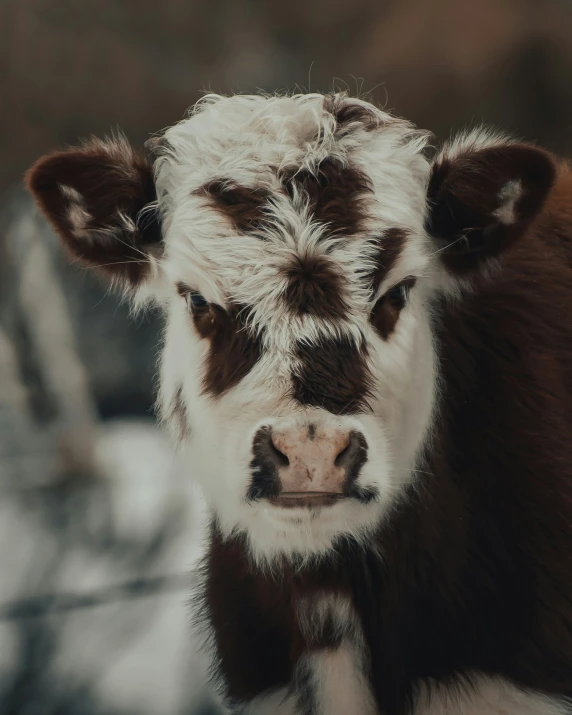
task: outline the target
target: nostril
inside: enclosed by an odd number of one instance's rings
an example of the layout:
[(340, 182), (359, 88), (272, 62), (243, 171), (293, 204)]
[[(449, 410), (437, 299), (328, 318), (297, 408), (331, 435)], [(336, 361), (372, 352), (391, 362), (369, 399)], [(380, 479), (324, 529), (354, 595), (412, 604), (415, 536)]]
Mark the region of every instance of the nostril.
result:
[(337, 467), (345, 466), (349, 456), (351, 445), (351, 441), (348, 441), (347, 445), (339, 452), (334, 461), (334, 465)]
[(368, 446), (365, 437), (361, 432), (354, 430), (349, 434), (349, 443), (347, 447), (347, 451), (343, 459), (343, 465), (346, 471), (346, 482), (349, 489), (354, 484), (358, 477), (364, 464), (368, 461)]
[(284, 467), (289, 466), (290, 462), (287, 456), (281, 451), (276, 446), (273, 441), (271, 437), (268, 445), (274, 458), (278, 465)]
[(348, 441), (345, 447), (338, 454), (334, 462), (335, 466), (345, 469), (348, 482), (353, 482), (357, 477), (362, 467), (367, 460), (367, 443), (363, 434), (354, 430), (348, 434)]
[(253, 441), (253, 456), (261, 463), (265, 464), (267, 468), (284, 467), (290, 464), (288, 457), (275, 445), (272, 428), (268, 426), (264, 426), (258, 430)]

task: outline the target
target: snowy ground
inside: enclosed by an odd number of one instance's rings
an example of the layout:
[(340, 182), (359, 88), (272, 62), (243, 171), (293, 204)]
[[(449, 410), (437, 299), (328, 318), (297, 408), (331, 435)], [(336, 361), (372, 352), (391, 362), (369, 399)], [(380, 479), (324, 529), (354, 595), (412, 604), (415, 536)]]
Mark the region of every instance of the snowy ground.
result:
[(146, 320), (130, 321), (127, 306), (105, 286), (64, 261), (56, 238), (25, 195), (16, 191), (12, 200), (0, 205), (0, 715), (212, 715), (220, 712), (208, 690), (205, 658), (198, 651), (192, 630), (189, 603), (204, 530), (201, 498), (192, 485), (192, 471), (178, 460), (166, 436), (152, 419), (153, 383), (160, 320), (151, 314)]
[(3, 489), (0, 510), (0, 711), (5, 715), (105, 714), (172, 715), (217, 712), (207, 695), (204, 658), (195, 652), (188, 602), (193, 580), (191, 570), (201, 551), (201, 502), (161, 432), (152, 424), (139, 421), (108, 422), (98, 428), (95, 452), (97, 465), (102, 477), (79, 484), (12, 484)]

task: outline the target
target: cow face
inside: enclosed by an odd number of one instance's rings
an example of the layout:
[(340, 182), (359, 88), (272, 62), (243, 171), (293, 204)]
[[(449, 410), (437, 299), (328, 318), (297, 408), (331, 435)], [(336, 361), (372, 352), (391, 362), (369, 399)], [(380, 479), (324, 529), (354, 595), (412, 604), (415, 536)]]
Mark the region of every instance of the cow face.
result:
[(262, 560), (283, 553), (307, 555), (329, 550), (339, 536), (366, 539), (417, 472), (437, 415), (437, 359), (432, 337), (432, 300), (439, 293), (455, 298), (471, 277), (522, 234), (541, 206), (555, 173), (549, 158), (541, 151), (477, 132), (446, 147), (432, 165), (423, 154), (428, 135), (364, 102), (340, 96), (305, 95), (293, 97), (206, 97), (184, 121), (151, 142), (153, 165), (119, 138), (44, 157), (29, 173), (29, 187), (73, 254), (127, 286), (139, 303), (150, 298), (164, 306), (167, 322), (161, 360), (160, 409), (188, 461), (189, 475), (201, 483), (222, 534), (245, 533), (254, 556)]

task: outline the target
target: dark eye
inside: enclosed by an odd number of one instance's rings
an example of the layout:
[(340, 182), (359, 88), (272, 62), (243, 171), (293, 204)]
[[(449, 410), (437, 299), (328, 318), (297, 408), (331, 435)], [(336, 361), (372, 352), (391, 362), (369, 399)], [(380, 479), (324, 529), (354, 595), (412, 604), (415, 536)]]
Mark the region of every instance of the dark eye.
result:
[(205, 298), (199, 293), (194, 291), (188, 291), (185, 295), (187, 306), (190, 311), (195, 311), (200, 310), (205, 308), (209, 305)]
[(404, 280), (390, 289), (381, 297), (376, 302), (371, 312), (370, 321), (381, 337), (385, 340), (389, 338), (395, 328), (401, 312), (408, 302), (410, 291), (415, 282), (415, 278), (411, 277)]
[(392, 307), (399, 309), (403, 308), (406, 304), (409, 298), (410, 291), (414, 281), (411, 279), (407, 279), (389, 290), (385, 295), (386, 299)]

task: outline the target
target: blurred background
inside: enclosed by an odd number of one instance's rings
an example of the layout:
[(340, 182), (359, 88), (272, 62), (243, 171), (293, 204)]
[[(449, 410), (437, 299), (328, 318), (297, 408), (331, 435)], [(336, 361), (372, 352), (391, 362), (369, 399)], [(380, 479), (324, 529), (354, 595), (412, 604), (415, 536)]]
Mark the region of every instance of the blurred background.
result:
[(374, 101), (445, 138), (456, 129), (484, 121), (540, 143), (566, 157), (572, 152), (572, 0), (292, 0), (285, 2), (253, 0), (0, 0), (0, 435), (0, 714), (7, 715), (195, 715), (221, 712), (208, 686), (204, 658), (197, 650), (190, 626), (188, 602), (194, 583), (192, 568), (200, 554), (203, 508), (190, 480), (188, 465), (181, 465), (155, 421), (152, 396), (161, 316), (150, 314), (133, 321), (126, 306), (81, 268), (65, 264), (56, 241), (22, 189), (22, 173), (42, 152), (120, 127), (136, 145), (179, 118), (205, 89), (225, 93), (283, 90), (298, 91), (344, 89), (353, 94), (369, 94)]

